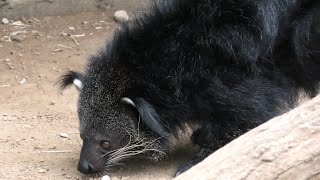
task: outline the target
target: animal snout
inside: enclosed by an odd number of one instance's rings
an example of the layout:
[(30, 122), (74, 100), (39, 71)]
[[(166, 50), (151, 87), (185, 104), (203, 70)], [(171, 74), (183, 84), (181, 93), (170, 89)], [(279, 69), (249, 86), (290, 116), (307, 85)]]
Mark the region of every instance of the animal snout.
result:
[(83, 159), (81, 160), (79, 160), (77, 169), (82, 173), (87, 174), (92, 174), (97, 172), (94, 168), (87, 160)]

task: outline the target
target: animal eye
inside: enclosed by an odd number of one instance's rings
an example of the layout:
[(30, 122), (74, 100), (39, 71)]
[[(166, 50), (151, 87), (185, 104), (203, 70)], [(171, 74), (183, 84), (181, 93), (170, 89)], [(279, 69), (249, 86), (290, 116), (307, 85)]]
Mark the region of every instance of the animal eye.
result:
[(111, 148), (111, 144), (107, 141), (101, 141), (101, 147), (102, 147), (107, 150)]

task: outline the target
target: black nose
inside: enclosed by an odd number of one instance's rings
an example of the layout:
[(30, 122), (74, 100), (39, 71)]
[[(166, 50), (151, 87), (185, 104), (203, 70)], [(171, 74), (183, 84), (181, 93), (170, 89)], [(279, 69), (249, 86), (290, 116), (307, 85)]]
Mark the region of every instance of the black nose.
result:
[(96, 173), (94, 170), (92, 165), (86, 160), (79, 160), (77, 169), (82, 173), (87, 174), (91, 174)]

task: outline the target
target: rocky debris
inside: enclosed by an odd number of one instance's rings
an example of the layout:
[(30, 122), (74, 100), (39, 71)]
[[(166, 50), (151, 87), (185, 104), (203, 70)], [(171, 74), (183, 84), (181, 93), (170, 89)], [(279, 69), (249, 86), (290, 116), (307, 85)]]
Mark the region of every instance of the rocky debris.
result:
[(26, 78), (24, 78), (18, 83), (23, 84), (25, 84), (27, 82)]
[(31, 33), (34, 34), (39, 34), (39, 31), (35, 30), (32, 30)]
[(2, 21), (3, 24), (9, 24), (9, 20), (7, 18), (3, 18)]
[(10, 36), (16, 36), (21, 34), (25, 34), (28, 32), (26, 31), (17, 31), (10, 33)]
[(11, 42), (11, 40), (10, 36), (4, 36), (0, 38), (0, 42)]
[(71, 31), (75, 31), (75, 27), (69, 27), (70, 32)]
[(5, 121), (14, 121), (20, 118), (15, 115), (12, 116), (7, 114), (3, 114), (2, 117), (0, 115), (0, 120)]
[(8, 58), (4, 60), (4, 61), (10, 69), (14, 69), (14, 68), (13, 64), (12, 64), (10, 59)]
[(122, 10), (118, 10), (120, 11), (116, 11), (114, 14), (114, 17), (116, 21), (121, 23), (126, 22), (129, 20), (129, 17), (126, 11)]
[(26, 37), (27, 31), (17, 31), (10, 33), (10, 37), (11, 41), (20, 42), (22, 42)]
[(41, 37), (44, 36), (43, 33), (42, 33), (37, 30), (33, 30), (30, 32), (34, 35), (33, 36), (37, 37)]
[(66, 37), (71, 36), (67, 33), (63, 32), (60, 34), (64, 37)]
[(23, 18), (22, 16), (21, 21), (26, 24), (38, 23), (41, 22), (37, 19), (33, 17), (32, 18), (28, 18), (28, 19), (24, 17)]
[(45, 173), (46, 171), (46, 169), (40, 168), (39, 167), (37, 172), (40, 173)]
[(24, 39), (24, 37), (20, 36), (15, 36), (11, 37), (11, 40), (17, 42), (22, 42)]

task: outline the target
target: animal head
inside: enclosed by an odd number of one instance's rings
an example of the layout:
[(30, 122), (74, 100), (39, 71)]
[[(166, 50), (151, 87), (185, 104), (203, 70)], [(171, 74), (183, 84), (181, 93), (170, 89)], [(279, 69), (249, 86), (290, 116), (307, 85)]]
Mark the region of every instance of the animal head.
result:
[(162, 140), (168, 135), (165, 127), (161, 124), (159, 116), (152, 104), (148, 100), (141, 96), (130, 95), (130, 90), (134, 86), (134, 82), (130, 81), (123, 72), (123, 70), (110, 68), (103, 76), (97, 74), (93, 77), (90, 73), (86, 74), (82, 74), (74, 71), (70, 71), (61, 77), (60, 86), (63, 89), (73, 84), (79, 91), (78, 108), (78, 114), (80, 129), (80, 136), (83, 141), (78, 168), (80, 172), (87, 174), (95, 173), (113, 166), (122, 160), (138, 154), (147, 154), (157, 158), (164, 155), (161, 151), (163, 148)]

